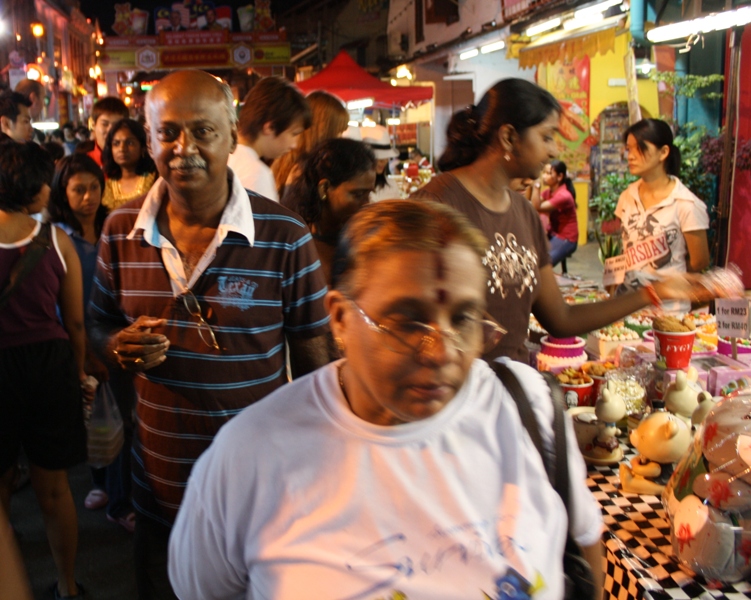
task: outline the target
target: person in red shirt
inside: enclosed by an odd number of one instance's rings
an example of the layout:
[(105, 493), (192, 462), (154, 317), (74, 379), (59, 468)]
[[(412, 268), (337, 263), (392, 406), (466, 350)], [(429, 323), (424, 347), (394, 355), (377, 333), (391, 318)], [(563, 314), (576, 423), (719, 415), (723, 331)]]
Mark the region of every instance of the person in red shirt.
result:
[(97, 101), (92, 108), (91, 121), (93, 125), (93, 139), (82, 142), (77, 146), (75, 152), (87, 154), (101, 167), (102, 165), (102, 149), (104, 148), (107, 136), (113, 125), (123, 119), (128, 118), (129, 114), (127, 106), (118, 98), (108, 96)]
[(567, 174), (567, 168), (565, 163), (556, 159), (545, 166), (542, 175), (542, 182), (549, 187), (539, 195), (533, 193), (532, 202), (539, 213), (548, 215), (550, 224), (549, 237), (550, 260), (553, 267), (572, 254), (577, 249), (579, 233), (576, 210), (576, 193), (571, 179)]

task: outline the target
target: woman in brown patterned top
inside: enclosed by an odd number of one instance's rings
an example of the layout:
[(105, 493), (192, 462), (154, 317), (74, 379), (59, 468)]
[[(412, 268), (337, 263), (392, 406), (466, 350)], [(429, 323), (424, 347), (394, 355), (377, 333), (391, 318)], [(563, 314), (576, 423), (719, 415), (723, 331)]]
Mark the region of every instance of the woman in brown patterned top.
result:
[(649, 304), (653, 297), (709, 300), (709, 292), (689, 277), (675, 277), (655, 282), (651, 290), (643, 288), (594, 305), (569, 305), (565, 303), (557, 285), (550, 261), (547, 238), (537, 214), (529, 201), (509, 186), (514, 178), (538, 180), (544, 166), (557, 157), (558, 150), (554, 135), (559, 129), (561, 106), (550, 93), (534, 84), (520, 79), (507, 79), (498, 82), (486, 92), (479, 103), (457, 113), (452, 118), (447, 130), (447, 148), (437, 164), (442, 173), (412, 196), (448, 204), (466, 214), (490, 241), (484, 261), (487, 271), (488, 312), (509, 331), (498, 347), (484, 358), (506, 356), (527, 362), (529, 354), (525, 347), (529, 317), (532, 312), (542, 326), (554, 336), (562, 338), (582, 334), (607, 325)]
[(114, 125), (108, 134), (102, 154), (103, 169), (107, 178), (102, 200), (102, 204), (112, 211), (129, 201), (145, 196), (156, 179), (156, 167), (147, 150), (145, 130), (141, 124), (131, 119), (123, 119)]

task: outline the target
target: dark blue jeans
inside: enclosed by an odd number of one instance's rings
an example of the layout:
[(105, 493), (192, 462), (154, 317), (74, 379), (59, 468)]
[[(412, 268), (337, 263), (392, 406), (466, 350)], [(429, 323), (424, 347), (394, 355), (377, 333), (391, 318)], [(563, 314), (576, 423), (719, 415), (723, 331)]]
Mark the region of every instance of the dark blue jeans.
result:
[(552, 235), (549, 241), (551, 266), (555, 266), (561, 262), (561, 261), (574, 253), (578, 245), (577, 243), (566, 240), (555, 235)]

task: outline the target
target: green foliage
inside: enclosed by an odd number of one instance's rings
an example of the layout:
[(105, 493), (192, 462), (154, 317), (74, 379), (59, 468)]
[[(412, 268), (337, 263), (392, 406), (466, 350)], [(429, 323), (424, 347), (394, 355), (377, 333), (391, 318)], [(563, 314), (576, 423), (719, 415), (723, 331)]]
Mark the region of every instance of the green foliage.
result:
[(619, 255), (621, 251), (620, 232), (614, 229), (611, 225), (615, 218), (615, 211), (620, 194), (637, 178), (629, 173), (610, 173), (601, 178), (599, 186), (599, 193), (590, 199), (589, 208), (596, 213), (594, 234), (600, 248), (600, 255), (602, 260)]
[[(675, 95), (689, 98), (693, 98), (699, 91), (724, 81), (724, 76), (717, 74), (703, 75), (679, 74), (673, 71), (652, 71), (650, 77), (653, 81), (665, 83), (671, 87)], [(701, 94), (701, 97), (707, 99), (715, 99), (722, 98), (722, 92), (706, 92)]]
[(680, 129), (674, 140), (674, 144), (681, 152), (681, 163), (680, 178), (683, 183), (706, 204), (709, 210), (713, 205), (715, 198), (715, 177), (706, 170), (702, 160), (703, 148), (702, 144), (709, 135), (706, 127), (689, 122)]
[(590, 199), (589, 207), (597, 213), (596, 223), (598, 230), (603, 222), (612, 221), (615, 217), (615, 209), (620, 195), (637, 177), (627, 173), (610, 173), (601, 178), (599, 185), (599, 193)]

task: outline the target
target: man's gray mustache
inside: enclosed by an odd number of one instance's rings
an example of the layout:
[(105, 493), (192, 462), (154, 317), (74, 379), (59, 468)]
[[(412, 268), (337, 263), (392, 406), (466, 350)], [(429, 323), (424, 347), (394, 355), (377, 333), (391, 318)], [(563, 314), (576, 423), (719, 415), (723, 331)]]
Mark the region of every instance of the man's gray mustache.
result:
[(184, 170), (194, 168), (206, 169), (206, 162), (202, 158), (198, 157), (189, 157), (182, 159), (175, 159), (169, 162), (169, 168), (172, 170)]

